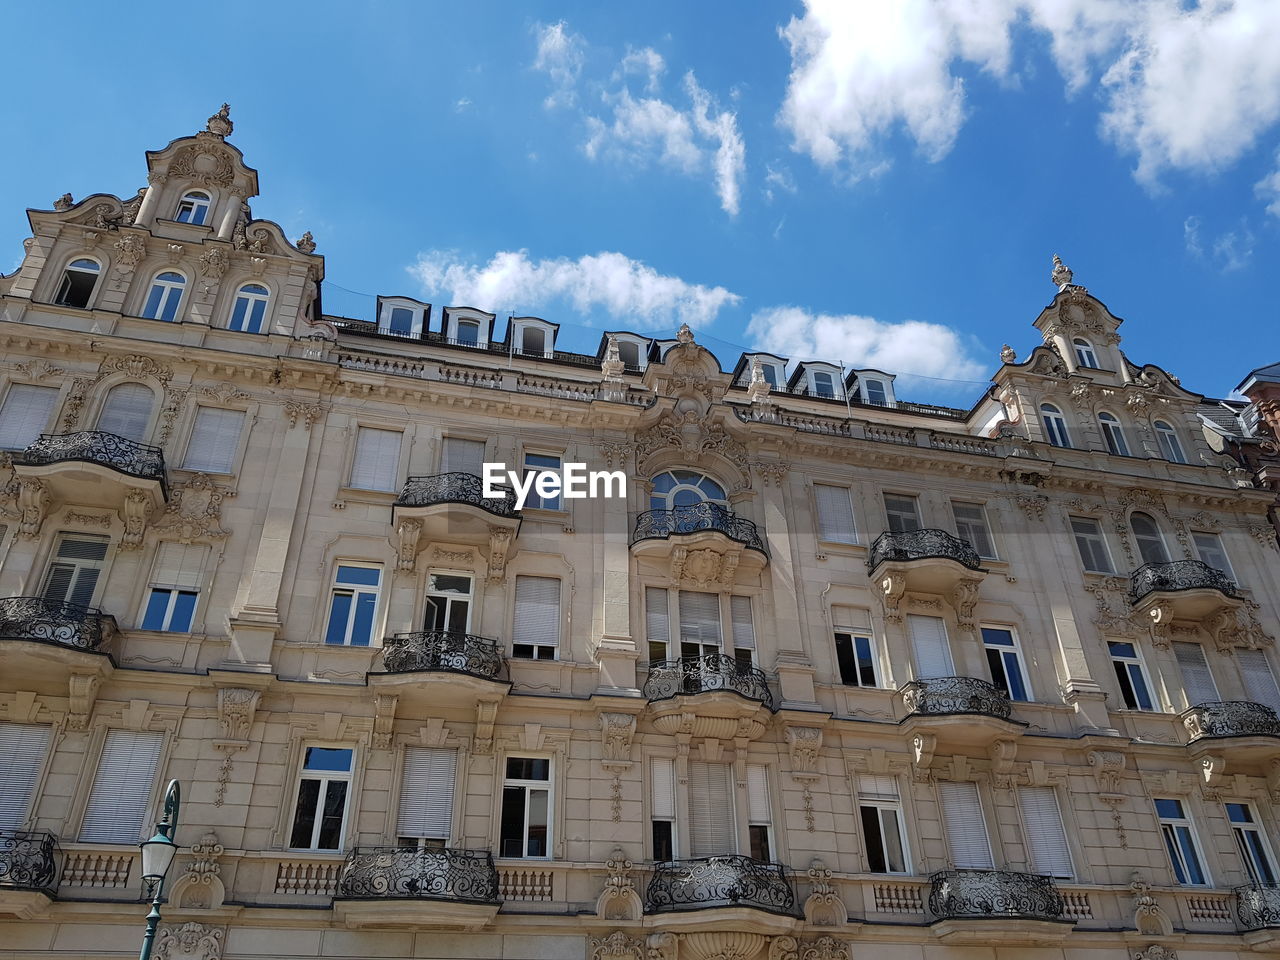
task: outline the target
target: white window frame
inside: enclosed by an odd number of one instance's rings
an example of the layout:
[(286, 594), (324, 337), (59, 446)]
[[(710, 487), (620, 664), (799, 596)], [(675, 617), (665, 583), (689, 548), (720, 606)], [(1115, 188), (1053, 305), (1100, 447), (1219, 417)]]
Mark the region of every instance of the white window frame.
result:
[[(64, 267), (62, 276), (54, 294), (53, 301), (55, 305), (70, 307), (76, 309), (90, 309), (102, 277), (102, 265), (96, 258), (81, 255), (72, 257)], [(67, 299), (72, 287), (72, 273), (93, 277), (93, 282), (88, 291), (83, 304), (71, 304)], [(94, 264), (94, 269), (90, 270), (78, 264), (89, 263)]]
[[(563, 486), (564, 453), (537, 449), (525, 449), (522, 455), (522, 481), (531, 473), (552, 472), (559, 476)], [(531, 486), (523, 509), (538, 509), (561, 512), (565, 510), (563, 492), (557, 493), (554, 497), (544, 498), (539, 495), (535, 486)], [(556, 460), (555, 466), (545, 465), (531, 465), (529, 461), (530, 457), (539, 457)]]
[[(105, 392), (102, 403), (98, 410), (95, 420), (95, 429), (144, 444), (150, 435), (156, 412), (156, 397), (154, 391), (147, 385), (137, 381), (125, 380), (114, 384)], [(131, 390), (135, 395), (147, 397), (147, 414), (136, 435), (131, 436), (116, 429), (108, 430), (103, 422), (104, 417), (109, 411), (114, 398), (124, 397), (126, 390)]]
[[(208, 226), (208, 219), (213, 207), (213, 198), (207, 191), (192, 189), (184, 192), (180, 200), (174, 216), (174, 221), (195, 226)], [(189, 216), (183, 219), (184, 212), (189, 212)]]
[[(970, 542), (981, 559), (986, 560), (999, 560), (999, 553), (991, 525), (988, 518), (985, 504), (977, 501), (951, 500), (950, 503), (953, 520), (959, 537)], [(964, 528), (973, 526), (973, 520), (962, 520), (956, 511), (957, 506), (976, 508), (981, 532), (985, 540), (985, 544), (976, 541), (964, 533)]]
[[(1017, 805), (1025, 842), (1027, 861), (1033, 872), (1054, 877), (1060, 880), (1074, 880), (1076, 874), (1072, 852), (1063, 815), (1061, 798), (1057, 789), (1051, 786), (1020, 785), (1017, 789)], [(1048, 796), (1052, 801), (1056, 815), (1056, 825), (1061, 836), (1048, 837), (1038, 836), (1030, 829), (1026, 800), (1034, 795)], [(1061, 851), (1066, 860), (1067, 872), (1059, 873), (1042, 870), (1037, 863), (1035, 850), (1037, 843), (1061, 845)], [(1033, 791), (1043, 791), (1037, 795)]]
[[(45, 597), (50, 586), (55, 565), (64, 564), (74, 567), (66, 597), (60, 603), (77, 604), (72, 598), (75, 594), (75, 585), (86, 570), (96, 570), (94, 586), (84, 606), (93, 607), (106, 579), (105, 574), (111, 554), (111, 539), (105, 536), (75, 532), (59, 531), (54, 543), (53, 549), (46, 563), (41, 583), (40, 596)], [(77, 558), (64, 558), (59, 556), (61, 545), (69, 538), (102, 542), (105, 546), (102, 559), (96, 560), (88, 560)]]
[[(842, 386), (838, 374), (830, 370), (815, 370), (811, 369), (806, 372), (811, 396), (826, 399), (843, 399)], [(829, 393), (822, 392), (817, 379), (819, 375), (829, 378), (831, 384)]]
[[(556, 771), (554, 758), (537, 752), (527, 753), (522, 752), (503, 756), (501, 788), (498, 793), (497, 842), (498, 856), (503, 859), (515, 859), (540, 861), (553, 859), (555, 848), (556, 793), (555, 788)], [(524, 824), (522, 834), (522, 853), (518, 855), (507, 854), (503, 848), (501, 834), (507, 788), (521, 788), (524, 792)], [(531, 805), (529, 801), (531, 791), (542, 790), (547, 793), (546, 810), (547, 822), (546, 826), (545, 855), (528, 855)], [(509, 777), (507, 763), (511, 759), (542, 761), (547, 762), (547, 778), (543, 780)]]
[[(1190, 533), (1197, 558), (1207, 565), (1224, 573), (1235, 583), (1236, 577), (1220, 534), (1212, 531), (1194, 530)], [(1205, 557), (1206, 552), (1216, 552), (1220, 558), (1220, 562), (1212, 562)], [(1211, 541), (1212, 546), (1210, 550), (1206, 551), (1202, 549), (1201, 538)]]
[[(271, 290), (264, 282), (250, 281), (243, 284), (237, 289), (228, 318), (228, 330), (258, 334), (269, 331)], [(258, 303), (262, 305), (261, 314), (257, 319), (256, 329), (253, 322), (254, 311)], [(236, 318), (242, 300), (245, 306), (238, 325)]]
[[(170, 268), (166, 268), (155, 273), (151, 279), (142, 305), (141, 318), (157, 320), (163, 322), (180, 322), (185, 299), (185, 294), (190, 281), (181, 271)], [(161, 291), (157, 298), (154, 313), (148, 313), (148, 308), (157, 289)], [(181, 278), (180, 281), (165, 279), (171, 275)], [(168, 309), (172, 303), (172, 310)]]
[[(204, 405), (197, 405), (193, 419), (186, 449), (181, 468), (196, 472), (226, 475), (234, 474), (236, 468), (247, 415), (247, 411)], [(196, 442), (202, 414), (213, 418), (220, 414), (234, 414), (239, 416), (239, 425), (234, 439), (227, 448), (213, 447), (225, 453), (225, 459), (215, 461), (209, 450)]]
[[(995, 861), (991, 841), (991, 833), (986, 817), (986, 804), (983, 798), (981, 789), (977, 783), (970, 781), (937, 781), (940, 818), (944, 829), (944, 838), (948, 859), (956, 869), (994, 869)], [(955, 862), (955, 849), (953, 845), (954, 828), (948, 820), (945, 798), (949, 788), (971, 788), (971, 794), (976, 800), (978, 815), (978, 822), (981, 827), (985, 844), (986, 862), (963, 865)], [(956, 796), (962, 791), (955, 790)]]
[[(560, 659), (559, 655), (564, 636), (564, 581), (558, 577), (548, 577), (532, 574), (520, 574), (515, 577), (515, 587), (512, 592), (513, 613), (512, 646), (512, 657), (521, 660), (553, 661)], [(556, 635), (553, 643), (537, 642), (527, 642), (519, 636), (521, 620), (518, 595), (521, 579), (544, 580), (553, 582), (557, 585), (556, 618)], [(533, 656), (526, 656), (516, 652), (517, 646), (530, 648)]]
[[(462, 633), (471, 634), (473, 621), (476, 611), (476, 575), (474, 571), (443, 569), (433, 569), (428, 572), (424, 603), (423, 628), (428, 631), (439, 629), (449, 630), (447, 626), (443, 628), (427, 627), (426, 616), (431, 608), (429, 601), (433, 598), (444, 605), (446, 626), (452, 618), (452, 609), (456, 602), (466, 602), (466, 622)], [(465, 595), (451, 592), (436, 590), (433, 586), (435, 578), (442, 576), (466, 578), (470, 585), (469, 592)]]
[[(767, 862), (774, 862), (776, 858), (776, 838), (773, 823), (769, 768), (766, 764), (756, 763), (746, 763), (748, 854), (755, 859)], [(754, 857), (755, 851), (751, 839), (752, 828), (764, 828), (764, 857)]]
[[(868, 829), (864, 810), (873, 811), (881, 849), (884, 853), (884, 870), (877, 870), (870, 860), (870, 844), (865, 837), (867, 871), (879, 875), (906, 876), (912, 875), (912, 861), (910, 851), (910, 842), (906, 828), (906, 819), (897, 778), (891, 776), (865, 775), (858, 778), (856, 794), (859, 827), (865, 834)], [(889, 845), (884, 820), (885, 814), (890, 814), (895, 818), (900, 850), (896, 851), (903, 865), (903, 870), (892, 870), (892, 858), (889, 854)], [(871, 780), (892, 782), (895, 799), (889, 799), (887, 793), (865, 790)]]
[[(1224, 813), (1247, 873), (1254, 883), (1274, 887), (1280, 879), (1280, 871), (1265, 828), (1253, 803), (1245, 800), (1226, 800), (1224, 804)], [(1231, 806), (1242, 806), (1250, 817), (1249, 821), (1237, 821), (1231, 817)], [(1255, 834), (1260, 851), (1254, 848), (1247, 839), (1247, 834)], [(1263, 862), (1258, 864), (1259, 856)]]
[[(819, 539), (823, 542), (847, 545), (857, 545), (860, 541), (852, 489), (845, 485), (815, 481), (813, 485), (814, 510), (817, 521)], [(824, 495), (819, 488), (838, 492), (826, 495), (838, 511), (841, 492), (848, 509), (848, 533), (843, 529), (845, 517), (836, 517), (824, 516)]]
[[(407, 845), (428, 848), (440, 848), (449, 846), (453, 831), (453, 819), (458, 797), (457, 788), (460, 751), (456, 748), (406, 745), (400, 757), (400, 782), (396, 808), (396, 835), (398, 847)], [(427, 821), (434, 819), (443, 820), (443, 833), (431, 833), (421, 828), (408, 827), (407, 819), (415, 819), (411, 804), (422, 800), (427, 810), (444, 808), (444, 813), (434, 818), (418, 813), (416, 819)], [(419, 768), (418, 785), (421, 789), (421, 795), (413, 797), (407, 789), (411, 763)], [(448, 787), (447, 798), (440, 796), (439, 787), (445, 783)], [(445, 764), (449, 769), (447, 778), (438, 775)]]
[[(325, 852), (344, 851), (354, 797), (358, 758), (357, 748), (350, 744), (316, 743), (305, 743), (302, 749), (294, 782), (293, 811), (289, 823), (289, 850)], [(332, 782), (346, 783), (341, 829), (336, 847), (317, 847), (319, 835), (323, 827), (323, 809), (328, 786)], [(292, 841), (298, 815), (303, 780), (319, 780), (320, 786), (317, 794), (315, 816), (312, 826), (311, 844), (305, 846), (293, 846)], [(308, 748), (331, 750), (348, 750), (351, 756), (350, 765), (348, 771), (308, 770), (306, 766)]]
[[(360, 424), (356, 426), (352, 449), (348, 485), (348, 489), (388, 493), (396, 492), (400, 485), (400, 461), (403, 455), (405, 435), (404, 431), (371, 424)], [(366, 431), (397, 436), (394, 462), (390, 466), (390, 474), (384, 479), (370, 469), (367, 477), (358, 474), (365, 469), (361, 465), (360, 438)], [(376, 485), (381, 481), (384, 485)]]
[[(1008, 692), (1010, 699), (1016, 702), (1034, 702), (1035, 697), (1027, 664), (1027, 660), (1022, 650), (1018, 632), (1012, 624), (984, 622), (980, 624), (979, 633), (988, 664), (990, 667), (990, 652), (997, 653), (1004, 673), (1006, 687), (1011, 687), (1008, 681), (1008, 666), (1007, 657), (1011, 657), (1017, 668), (1026, 695), (1025, 700), (1015, 697), (1011, 688)], [(1012, 646), (988, 643), (983, 630), (999, 631), (1008, 633), (1012, 642)], [(999, 683), (993, 674), (992, 681), (999, 687)]]
[[(905, 533), (917, 531), (923, 528), (918, 495), (899, 493), (891, 491), (884, 491), (882, 495), (882, 501), (885, 511), (887, 530), (897, 533)], [(900, 519), (908, 516), (906, 512), (890, 507), (890, 499), (911, 503), (912, 510), (909, 516), (913, 524), (908, 526), (895, 528), (894, 521), (895, 516)]]
[(1098, 424), (1109, 453), (1116, 456), (1130, 456), (1129, 448), (1121, 422), (1115, 415), (1107, 411), (1103, 411), (1098, 414)]
[[(1151, 515), (1142, 511), (1134, 511), (1128, 518), (1129, 528), (1139, 549), (1139, 555), (1143, 565), (1150, 563), (1168, 563), (1171, 557), (1164, 531), (1157, 520)], [(1135, 517), (1143, 518), (1150, 522), (1155, 532), (1155, 536), (1140, 534), (1134, 523)], [(1143, 542), (1158, 543), (1161, 559), (1148, 559), (1143, 548)]]
[[(676, 760), (670, 757), (653, 756), (649, 758), (650, 829), (649, 834), (650, 853), (655, 861), (667, 862), (658, 856), (654, 825), (661, 823), (668, 825), (671, 860), (679, 859), (681, 832), (679, 828), (679, 815), (676, 795), (677, 787)], [(656, 772), (660, 766), (667, 772), (661, 776)]]
[[(379, 563), (367, 561), (339, 559), (334, 562), (321, 642), (328, 646), (358, 647), (362, 648), (375, 647), (381, 618), (382, 594), (385, 581), (384, 566)], [(352, 644), (352, 635), (360, 605), (360, 596), (373, 594), (373, 609), (368, 644)], [(334, 615), (334, 600), (340, 591), (350, 593), (351, 600), (341, 643), (328, 643)], [(378, 584), (372, 588), (366, 584), (343, 583), (338, 580), (343, 568), (351, 568), (373, 570), (378, 573)]]
[(5, 746), (0, 752), (0, 783), (4, 783), (4, 790), (0, 794), (0, 830), (21, 830), (32, 818), (33, 806), (42, 772), (50, 755), (53, 727), (48, 724), (2, 721), (0, 725), (0, 743)]
[[(1114, 575), (1115, 567), (1101, 523), (1097, 518), (1072, 515), (1068, 515), (1068, 524), (1077, 547), (1077, 552), (1083, 568), (1086, 572), (1110, 575)], [(1106, 565), (1104, 570), (1090, 566), (1080, 542), (1081, 537), (1099, 545)], [(1092, 524), (1095, 528), (1093, 532), (1083, 533), (1076, 529), (1076, 521)]]
[[(858, 382), (861, 386), (862, 402), (874, 406), (889, 407), (889, 392), (886, 387), (886, 382), (879, 378), (860, 378)], [(881, 400), (877, 401), (870, 396), (873, 384), (877, 386), (881, 395)]]
[[(1144, 712), (1160, 712), (1160, 704), (1157, 698), (1138, 643), (1133, 640), (1107, 639), (1108, 655), (1113, 665), (1123, 665), (1129, 685), (1133, 692), (1134, 705), (1125, 704), (1120, 708)], [(1135, 669), (1142, 682), (1151, 706), (1143, 707), (1133, 682)], [(1133, 656), (1118, 654), (1111, 648), (1111, 644), (1127, 644), (1135, 650)], [(1117, 675), (1116, 682), (1120, 686), (1121, 698), (1123, 702), (1124, 687)]]
[[(149, 825), (146, 816), (154, 795), (158, 775), (164, 760), (164, 734), (156, 731), (137, 731), (120, 728), (107, 729), (100, 745), (79, 827), (78, 840), (89, 843), (136, 844)], [(149, 760), (149, 770), (130, 770), (131, 773), (146, 773), (145, 778), (130, 779), (128, 784), (137, 788), (127, 797), (121, 792), (119, 782), (114, 786), (105, 784), (102, 792), (95, 797), (105, 761), (114, 741), (119, 744), (131, 742), (136, 746), (154, 746), (154, 757)], [(121, 827), (121, 833), (111, 835), (96, 831), (112, 827)], [(127, 803), (129, 808), (129, 822), (121, 821), (122, 806)], [(95, 812), (94, 803), (101, 803), (107, 808), (105, 812)], [(136, 755), (124, 762), (131, 765), (139, 762)]]
[[(377, 332), (389, 335), (420, 339), (426, 320), (426, 305), (407, 298), (384, 298), (380, 300)], [(411, 316), (409, 328), (407, 332), (393, 330), (392, 321), (395, 310), (404, 310), (409, 312)]]
[[(513, 321), (514, 329), (512, 333), (514, 350), (517, 354), (528, 357), (547, 359), (553, 358), (555, 347), (555, 335), (556, 329), (552, 324), (524, 318)], [(525, 347), (525, 335), (527, 330), (535, 330), (541, 332), (543, 336), (543, 345), (540, 351), (532, 351)]]
[[(1220, 702), (1221, 698), (1212, 669), (1208, 662), (1207, 651), (1204, 645), (1195, 641), (1173, 641), (1171, 645), (1182, 683), (1182, 689), (1189, 708), (1203, 702)], [(1198, 663), (1191, 664), (1191, 670), (1202, 666), (1209, 688), (1207, 697), (1192, 696), (1191, 686), (1188, 682), (1188, 668), (1184, 663), (1183, 654), (1193, 649), (1199, 653), (1191, 655), (1199, 658)]]
[[(28, 437), (19, 436), (14, 428), (15, 440), (26, 440), (19, 445), (16, 444), (3, 449), (18, 450), (24, 449), (40, 437), (53, 420), (58, 409), (60, 392), (56, 387), (24, 383), (10, 383), (0, 404), (0, 419), (8, 405), (13, 400), (16, 390), (19, 394), (30, 391), (28, 395), (31, 399), (42, 398), (48, 402), (44, 420), (35, 426), (34, 432)], [(29, 427), (33, 424), (24, 417), (32, 409), (38, 414), (38, 407), (33, 407), (29, 401), (20, 420), (16, 410), (10, 410), (10, 414), (16, 421), (24, 426)]]
[[(1169, 859), (1175, 885), (1193, 887), (1212, 887), (1212, 879), (1194, 821), (1187, 810), (1189, 799), (1174, 797), (1154, 797), (1153, 801), (1162, 838), (1162, 844)], [(1202, 877), (1202, 882), (1197, 883), (1190, 880), (1191, 873), (1186, 862), (1179, 830), (1185, 830)], [(1160, 815), (1158, 804), (1162, 800), (1177, 802), (1181, 815), (1177, 817)], [(1188, 880), (1184, 881), (1178, 879), (1179, 866)]]
[(1172, 425), (1162, 420), (1157, 420), (1152, 423), (1163, 458), (1171, 462), (1184, 464), (1188, 462), (1177, 431)]
[(1095, 349), (1088, 339), (1077, 337), (1072, 339), (1072, 346), (1077, 362), (1077, 367), (1089, 369), (1100, 369)]
[(1073, 445), (1069, 428), (1065, 417), (1056, 405), (1046, 402), (1040, 404), (1039, 412), (1045, 433), (1046, 439), (1051, 445), (1065, 449), (1072, 449)]

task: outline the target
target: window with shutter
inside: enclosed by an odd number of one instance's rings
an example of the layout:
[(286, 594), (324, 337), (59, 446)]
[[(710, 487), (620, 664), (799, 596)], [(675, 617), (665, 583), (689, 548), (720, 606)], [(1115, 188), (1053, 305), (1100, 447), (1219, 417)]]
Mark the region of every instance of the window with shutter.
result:
[(669, 598), (668, 591), (664, 588), (647, 587), (645, 593), (646, 637), (648, 645), (648, 656), (651, 663), (665, 662), (669, 657), (670, 631)]
[(398, 431), (359, 427), (350, 480), (351, 488), (384, 491), (395, 491), (402, 437), (402, 433)]
[(1056, 793), (1052, 787), (1023, 786), (1018, 788), (1018, 799), (1027, 840), (1029, 861), (1033, 872), (1058, 878), (1070, 878), (1074, 876), (1071, 857)]
[(980, 557), (988, 559), (997, 559), (994, 543), (986, 517), (984, 508), (981, 504), (952, 501), (952, 509), (957, 529), (958, 536), (971, 544)]
[(938, 789), (946, 833), (948, 853), (953, 866), (958, 869), (992, 869), (994, 865), (977, 785), (971, 782), (938, 782)]
[(210, 473), (232, 473), (245, 417), (244, 411), (230, 410), (203, 406), (198, 408), (183, 464), (184, 469)]
[(680, 625), (681, 655), (685, 657), (704, 656), (720, 652), (722, 644), (720, 598), (718, 594), (684, 591), (680, 591), (678, 599)]
[(1280, 691), (1264, 650), (1237, 648), (1234, 652), (1242, 675), (1247, 696), (1251, 701), (1268, 706), (1280, 713)]
[(142, 615), (141, 629), (161, 631), (188, 632), (192, 626), (208, 550), (204, 545), (165, 542), (160, 544), (153, 567), (149, 595)]
[(853, 544), (857, 542), (857, 535), (849, 488), (825, 484), (813, 484), (818, 517), (819, 535), (820, 539), (828, 542)]
[(113, 729), (106, 735), (83, 818), (79, 839), (84, 842), (135, 844), (141, 839), (148, 804), (153, 788), (164, 734), (156, 732), (141, 732)]
[(45, 599), (76, 604), (91, 607), (109, 544), (108, 537), (80, 534), (62, 534), (46, 573), (42, 595)]
[(729, 855), (737, 853), (731, 768), (728, 764), (690, 761), (688, 767), (690, 822), (690, 855), (695, 858)]
[(896, 779), (891, 776), (875, 775), (863, 775), (858, 778), (858, 799), (860, 819), (866, 845), (869, 871), (876, 873), (908, 873), (909, 861), (900, 800)]
[(555, 659), (560, 635), (561, 619), (560, 608), (561, 580), (553, 578), (526, 576), (516, 576), (515, 617), (513, 628), (513, 656), (530, 659)]
[(0, 785), (0, 830), (17, 830), (23, 827), (30, 812), (30, 805), (40, 770), (48, 751), (51, 729), (48, 725), (34, 724), (0, 723)]
[(0, 449), (13, 450), (24, 449), (37, 439), (48, 426), (59, 392), (57, 388), (36, 386), (24, 384), (12, 384), (6, 394), (3, 404), (0, 408)]
[(916, 661), (917, 679), (926, 679), (953, 676), (954, 670), (944, 621), (940, 618), (917, 615), (908, 615), (908, 626)]
[(676, 809), (674, 760), (667, 758), (652, 758), (650, 762), (651, 784), (652, 858), (656, 861), (666, 861), (675, 859), (675, 837)]
[(751, 599), (746, 596), (731, 596), (730, 603), (732, 637), (735, 657), (739, 661), (754, 665), (756, 643), (752, 616)]
[(137, 383), (120, 383), (109, 391), (98, 418), (97, 429), (138, 442), (145, 442), (150, 422), (154, 396), (147, 386)]
[(1177, 641), (1172, 644), (1181, 673), (1188, 706), (1209, 702), (1218, 702), (1220, 698), (1202, 645), (1194, 642)]
[(441, 466), (441, 473), (451, 473), (456, 472), (482, 476), (485, 457), (485, 442), (453, 437), (444, 438)]
[[(406, 747), (403, 762), (401, 791), (399, 800), (397, 834), (402, 845), (445, 845), (451, 836), (452, 816), (455, 788), (457, 749), (417, 747)], [(438, 841), (438, 844), (420, 843), (418, 841)]]

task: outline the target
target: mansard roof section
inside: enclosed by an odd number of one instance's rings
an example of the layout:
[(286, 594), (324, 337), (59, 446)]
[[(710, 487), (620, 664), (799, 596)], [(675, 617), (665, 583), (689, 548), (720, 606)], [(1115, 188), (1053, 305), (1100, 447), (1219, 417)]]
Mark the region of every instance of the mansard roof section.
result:
[(190, 136), (176, 139), (160, 150), (146, 152), (149, 183), (155, 184), (177, 179), (196, 186), (229, 190), (244, 201), (259, 195), (258, 172), (245, 163), (242, 152), (225, 139), (235, 128), (229, 117), (229, 105), (223, 104), (219, 112), (210, 117), (204, 130)]
[(647, 353), (649, 349), (656, 341), (651, 337), (628, 330), (607, 330), (602, 333), (595, 355), (597, 359), (603, 360), (607, 354), (610, 337), (617, 337), (621, 341), (625, 341), (635, 343)]
[(1235, 389), (1239, 392), (1247, 394), (1250, 389), (1265, 384), (1280, 384), (1280, 361), (1252, 370)]
[(785, 370), (790, 362), (789, 358), (763, 351), (750, 351), (741, 353), (732, 371), (732, 378), (735, 383), (750, 379), (750, 368), (752, 360), (757, 357), (767, 361), (774, 361)]

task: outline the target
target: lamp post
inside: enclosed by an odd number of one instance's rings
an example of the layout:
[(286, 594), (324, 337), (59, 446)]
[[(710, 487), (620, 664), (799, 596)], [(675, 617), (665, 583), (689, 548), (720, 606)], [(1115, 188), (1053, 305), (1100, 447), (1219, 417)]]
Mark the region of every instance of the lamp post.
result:
[(173, 839), (177, 824), (180, 801), (180, 788), (177, 779), (170, 781), (165, 794), (162, 819), (156, 826), (156, 835), (140, 844), (142, 878), (153, 896), (139, 960), (150, 960), (154, 940), (160, 916), (159, 907), (162, 901), (164, 881), (178, 849)]

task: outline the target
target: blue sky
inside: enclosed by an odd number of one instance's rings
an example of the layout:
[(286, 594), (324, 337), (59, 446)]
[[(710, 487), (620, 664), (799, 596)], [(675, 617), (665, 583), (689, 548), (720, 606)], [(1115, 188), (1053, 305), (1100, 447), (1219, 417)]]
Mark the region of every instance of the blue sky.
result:
[(625, 327), (667, 336), (685, 319), (728, 367), (746, 346), (900, 372), (899, 396), (966, 406), (976, 399), (1005, 341), (1024, 355), (1038, 339), (1029, 324), (1054, 292), (1047, 277), (1054, 252), (1120, 317), (1129, 357), (1165, 366), (1193, 390), (1223, 396), (1253, 367), (1280, 357), (1271, 281), (1280, 247), (1280, 8), (1273, 0), (982, 0), (765, 4), (661, 1), (642, 4), (499, 3), (223, 4), (214, 16), (196, 6), (27, 4), (6, 12), (6, 68), (22, 85), (1, 109), (8, 148), (1, 155), (0, 270), (20, 260), (28, 206), (48, 208), (61, 192), (130, 195), (145, 182), (142, 152), (197, 130), (224, 99), (232, 104), (233, 141), (262, 175), (254, 215), (280, 221), (292, 237), (311, 229), (327, 261), (326, 310), (370, 318), (378, 292), (544, 317), (563, 323), (562, 345), (593, 350), (603, 327)]

